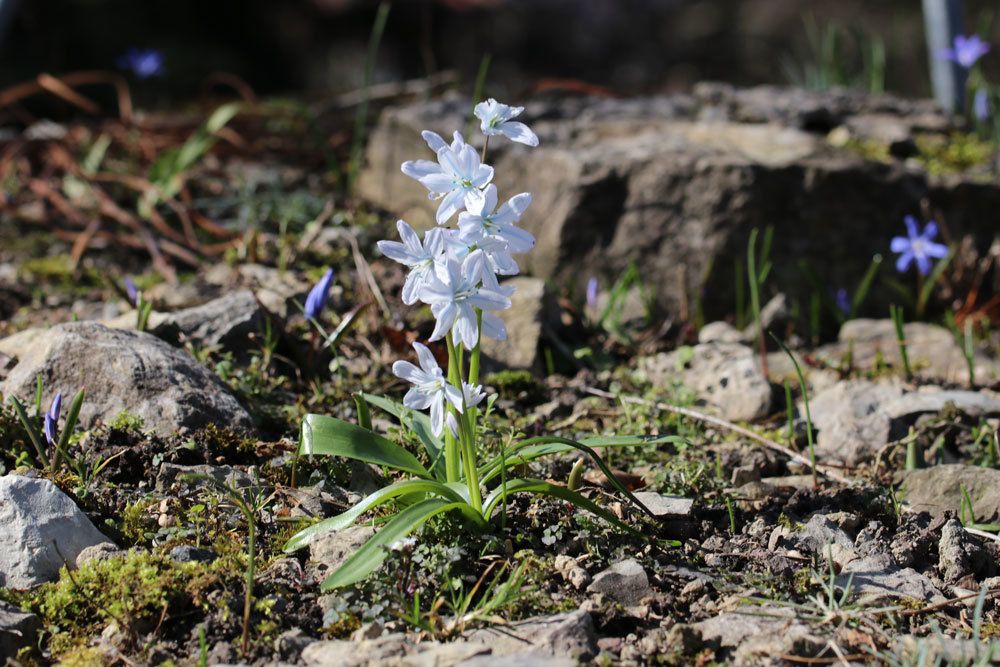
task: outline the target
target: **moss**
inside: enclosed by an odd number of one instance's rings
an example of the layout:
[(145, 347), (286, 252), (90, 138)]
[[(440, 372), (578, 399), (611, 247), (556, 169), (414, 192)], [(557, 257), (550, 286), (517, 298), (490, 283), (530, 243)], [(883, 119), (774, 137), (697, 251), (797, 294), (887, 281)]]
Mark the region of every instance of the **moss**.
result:
[(993, 153), (993, 147), (971, 134), (963, 133), (954, 133), (946, 137), (935, 135), (918, 135), (915, 139), (919, 153), (917, 159), (921, 161), (930, 174), (941, 175), (962, 173), (972, 168), (987, 165)]
[(90, 562), (71, 574), (63, 567), (59, 580), (25, 593), (12, 594), (16, 603), (41, 617), (49, 633), (49, 651), (56, 656), (65, 656), (62, 664), (102, 664), (88, 662), (94, 655), (81, 649), (113, 621), (132, 639), (158, 629), (171, 627), (168, 619), (185, 615), (204, 604), (204, 590), (219, 581), (219, 577), (209, 570), (210, 566), (199, 563), (177, 563), (165, 556), (142, 552), (129, 552), (123, 556)]
[(157, 501), (148, 499), (141, 499), (127, 505), (122, 513), (122, 519), (119, 529), (122, 535), (134, 543), (143, 543), (155, 532), (155, 523), (152, 517), (147, 511)]
[(544, 393), (544, 388), (530, 372), (525, 370), (503, 370), (489, 375), (485, 377), (485, 384), (495, 387), (501, 398), (509, 399), (538, 400)]
[(99, 648), (93, 647), (82, 647), (71, 650), (60, 657), (59, 663), (60, 667), (102, 667), (107, 664), (104, 654)]
[(133, 415), (126, 410), (121, 410), (108, 424), (108, 428), (112, 430), (126, 431), (130, 432), (141, 433), (144, 426), (144, 420), (140, 417)]

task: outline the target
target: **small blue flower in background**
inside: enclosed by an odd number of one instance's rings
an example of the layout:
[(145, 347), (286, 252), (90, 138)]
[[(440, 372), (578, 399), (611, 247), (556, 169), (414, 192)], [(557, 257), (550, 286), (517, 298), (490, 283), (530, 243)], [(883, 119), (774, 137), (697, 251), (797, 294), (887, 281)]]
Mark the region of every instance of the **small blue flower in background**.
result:
[(139, 290), (131, 277), (126, 277), (124, 281), (124, 286), (130, 302), (134, 305), (138, 306), (139, 294)]
[(50, 445), (54, 445), (56, 440), (57, 430), (57, 425), (61, 409), (62, 395), (59, 391), (54, 398), (49, 411), (45, 416), (43, 429), (45, 438)]
[(329, 289), (334, 275), (333, 269), (328, 269), (323, 276), (310, 291), (307, 297), (304, 309), (307, 319), (315, 319), (321, 312), (325, 306), (328, 298)]
[(834, 298), (837, 306), (845, 316), (849, 316), (852, 310), (851, 301), (849, 297), (847, 289), (843, 288), (839, 288), (835, 293)]
[(129, 48), (117, 61), (118, 68), (132, 72), (140, 80), (161, 76), (165, 73), (164, 57), (161, 52), (151, 49), (145, 49)]
[(990, 114), (990, 108), (988, 91), (984, 88), (980, 88), (976, 92), (973, 99), (973, 112), (977, 120), (982, 123), (988, 121)]
[(896, 263), (896, 270), (901, 273), (906, 272), (915, 259), (920, 275), (927, 275), (930, 271), (932, 264), (931, 258), (942, 258), (948, 256), (948, 246), (933, 242), (938, 230), (935, 222), (931, 221), (926, 224), (922, 232), (918, 228), (916, 220), (911, 216), (907, 216), (903, 219), (907, 227), (907, 237), (894, 237), (891, 241), (891, 250), (900, 255)]
[(587, 283), (586, 290), (586, 304), (591, 309), (596, 308), (597, 302), (599, 283), (597, 277), (591, 276)]
[(939, 50), (939, 57), (956, 63), (965, 69), (969, 69), (984, 55), (990, 51), (990, 45), (981, 39), (978, 35), (967, 36), (957, 35), (954, 39), (953, 47)]

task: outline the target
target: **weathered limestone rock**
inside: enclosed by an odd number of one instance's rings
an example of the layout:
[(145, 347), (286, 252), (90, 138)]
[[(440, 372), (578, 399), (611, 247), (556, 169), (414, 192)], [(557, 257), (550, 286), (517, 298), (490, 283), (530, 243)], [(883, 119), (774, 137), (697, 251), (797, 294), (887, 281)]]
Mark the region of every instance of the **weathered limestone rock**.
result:
[(46, 405), (58, 390), (70, 396), (80, 388), (86, 388), (87, 394), (80, 413), (80, 423), (85, 427), (110, 420), (124, 410), (142, 419), (146, 429), (167, 435), (212, 423), (237, 430), (248, 430), (253, 426), (251, 417), (215, 375), (200, 365), (186, 353), (147, 333), (111, 329), (93, 322), (73, 322), (54, 326), (46, 330), (30, 329), (0, 341), (0, 352), (16, 358), (18, 362), (0, 385), (0, 393), (25, 398), (34, 395), (37, 376), (43, 377)]

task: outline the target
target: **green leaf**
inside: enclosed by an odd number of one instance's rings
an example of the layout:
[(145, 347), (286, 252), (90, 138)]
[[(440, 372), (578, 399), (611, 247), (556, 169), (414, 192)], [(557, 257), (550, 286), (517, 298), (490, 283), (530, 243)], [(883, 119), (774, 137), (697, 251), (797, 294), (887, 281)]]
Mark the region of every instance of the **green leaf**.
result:
[(540, 480), (519, 478), (506, 481), (506, 487), (501, 486), (493, 490), (484, 502), (484, 513), (487, 517), (491, 515), (497, 504), (503, 497), (516, 493), (532, 493), (551, 496), (571, 503), (575, 506), (588, 511), (604, 519), (617, 527), (642, 537), (642, 532), (624, 523), (611, 513), (584, 496), (563, 486), (556, 485)]
[(364, 513), (380, 505), (405, 496), (418, 495), (422, 498), (427, 494), (436, 494), (446, 500), (456, 502), (466, 502), (465, 498), (454, 489), (443, 483), (432, 480), (404, 480), (378, 490), (369, 495), (348, 511), (321, 521), (300, 531), (290, 538), (284, 546), (284, 552), (290, 553), (307, 546), (316, 536), (332, 531), (341, 530), (350, 526)]
[(398, 402), (379, 396), (366, 393), (360, 395), (369, 403), (396, 417), (404, 427), (412, 430), (416, 435), (423, 445), (431, 462), (431, 467), (435, 476), (439, 479), (445, 479), (445, 462), (443, 454), (444, 447), (440, 439), (433, 434), (430, 419), (426, 414), (410, 409)]
[(349, 585), (362, 580), (378, 568), (387, 557), (386, 547), (407, 536), (432, 517), (449, 511), (460, 511), (471, 520), (483, 527), (487, 525), (483, 517), (466, 502), (452, 502), (439, 498), (432, 498), (407, 507), (400, 512), (387, 523), (364, 545), (353, 554), (335, 571), (322, 582), (321, 589), (327, 591)]
[(303, 421), (300, 439), (300, 454), (339, 456), (387, 467), (414, 474), (421, 477), (430, 477), (429, 473), (412, 454), (393, 442), (373, 432), (342, 420), (317, 414), (308, 414)]

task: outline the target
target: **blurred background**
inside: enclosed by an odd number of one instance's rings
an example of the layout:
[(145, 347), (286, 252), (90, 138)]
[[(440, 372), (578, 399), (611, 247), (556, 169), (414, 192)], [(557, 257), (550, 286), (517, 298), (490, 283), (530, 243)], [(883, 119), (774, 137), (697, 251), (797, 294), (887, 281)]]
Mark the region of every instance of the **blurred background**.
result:
[[(374, 71), (375, 83), (416, 78), (443, 71), (456, 71), (464, 81), (473, 79), (484, 54), (491, 54), (490, 90), (517, 97), (540, 87), (593, 86), (617, 94), (684, 91), (700, 80), (719, 80), (739, 84), (790, 83), (815, 87), (833, 83), (876, 88), (884, 81), (891, 92), (910, 97), (930, 95), (921, 3), (914, 0), (842, 0), (835, 2), (816, 0), (404, 0), (393, 3)], [(76, 70), (117, 68), (121, 55), (129, 48), (154, 49), (162, 54), (165, 72), (153, 91), (133, 91), (145, 106), (173, 103), (200, 94), (210, 72), (230, 72), (246, 82), (257, 94), (334, 94), (361, 88), (366, 52), (378, 2), (363, 0), (0, 0), (6, 25), (0, 46), (0, 83), (7, 85), (32, 78), (42, 71), (55, 74)], [(996, 0), (966, 0), (966, 33), (976, 32), (992, 43), (1000, 42), (1000, 28), (993, 19)], [(812, 72), (825, 58), (837, 64), (839, 71)], [(884, 51), (884, 69), (870, 59)]]

